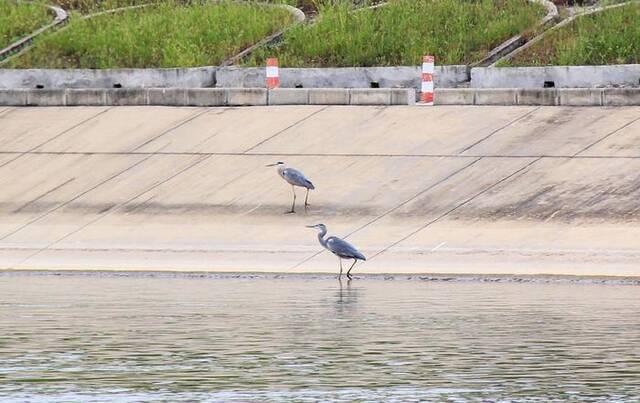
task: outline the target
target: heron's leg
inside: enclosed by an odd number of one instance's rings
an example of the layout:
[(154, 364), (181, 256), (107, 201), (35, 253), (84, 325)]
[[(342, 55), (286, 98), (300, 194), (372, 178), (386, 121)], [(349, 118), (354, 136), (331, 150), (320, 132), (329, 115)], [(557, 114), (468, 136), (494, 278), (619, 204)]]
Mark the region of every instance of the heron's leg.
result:
[(305, 207), (306, 207), (310, 204), (308, 204), (309, 188), (307, 188), (306, 191), (305, 203)]
[(357, 262), (357, 258), (356, 260), (355, 258), (353, 263), (347, 272), (347, 274), (346, 274), (349, 279), (351, 279), (351, 277), (350, 272)]
[(340, 270), (339, 274), (338, 279), (341, 279), (343, 269), (342, 264), (342, 260), (339, 256), (338, 258), (339, 260)]
[(295, 188), (292, 184), (293, 200), (291, 210), (288, 212), (286, 213), (295, 213), (295, 205), (296, 197)]

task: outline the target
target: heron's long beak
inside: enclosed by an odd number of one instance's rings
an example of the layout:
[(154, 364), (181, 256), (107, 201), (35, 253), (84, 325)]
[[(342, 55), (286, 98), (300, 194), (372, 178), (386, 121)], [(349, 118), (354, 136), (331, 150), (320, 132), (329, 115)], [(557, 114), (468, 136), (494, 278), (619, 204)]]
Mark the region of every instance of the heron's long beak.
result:
[(316, 228), (317, 225), (308, 225), (305, 227), (310, 228)]
[(266, 165), (266, 167), (270, 167), (278, 165), (279, 164), (272, 163), (274, 164), (270, 164)]

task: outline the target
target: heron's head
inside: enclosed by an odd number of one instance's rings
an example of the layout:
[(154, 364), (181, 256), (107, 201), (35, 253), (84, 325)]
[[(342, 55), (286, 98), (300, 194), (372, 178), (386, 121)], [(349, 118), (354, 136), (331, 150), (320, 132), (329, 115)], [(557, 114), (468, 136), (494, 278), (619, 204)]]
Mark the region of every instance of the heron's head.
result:
[(306, 226), (308, 228), (312, 228), (316, 229), (320, 231), (326, 231), (326, 227), (325, 225), (320, 223), (320, 224), (310, 225)]
[(266, 165), (266, 167), (270, 167), (275, 166), (284, 165), (284, 162), (280, 161), (278, 161), (278, 162)]

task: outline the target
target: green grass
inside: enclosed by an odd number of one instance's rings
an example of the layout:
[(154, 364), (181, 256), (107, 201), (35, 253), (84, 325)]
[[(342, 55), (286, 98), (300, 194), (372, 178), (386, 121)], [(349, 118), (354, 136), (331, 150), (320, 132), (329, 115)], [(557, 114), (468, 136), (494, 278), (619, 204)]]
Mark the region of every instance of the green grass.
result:
[(19, 68), (107, 68), (184, 67), (216, 65), (273, 32), (292, 22), (292, 16), (285, 10), (231, 2), (224, 2), (220, 4), (204, 3), (189, 5), (167, 2), (148, 8), (127, 11), (112, 15), (106, 15), (86, 20), (72, 19), (68, 28), (35, 41), (34, 47), (10, 62), (8, 67)]
[(513, 35), (533, 28), (545, 13), (544, 9), (525, 0), (391, 0), (391, 4), (376, 10), (352, 11), (352, 1), (334, 1), (319, 5), (320, 18), (316, 23), (295, 27), (286, 33), (282, 43), (276, 47), (263, 48), (244, 62), (248, 65), (262, 65), (267, 57), (278, 57), (281, 66), (293, 67), (314, 66), (368, 66), (391, 65), (415, 65), (420, 63), (423, 54), (434, 54), (439, 64), (465, 64), (479, 60), (490, 50)]
[(0, 0), (0, 49), (1, 49), (21, 38), (36, 30), (47, 23), (53, 20), (53, 15), (49, 14), (49, 10), (40, 3), (17, 3), (13, 1), (5, 0)]
[(640, 63), (640, 3), (634, 3), (626, 6), (578, 18), (568, 25), (551, 33), (541, 41), (517, 56), (511, 61), (500, 65), (508, 66), (581, 65), (634, 64)]
[(57, 5), (68, 11), (78, 11), (84, 14), (87, 14), (99, 11), (134, 5), (157, 2), (157, 0), (52, 0), (52, 3)]

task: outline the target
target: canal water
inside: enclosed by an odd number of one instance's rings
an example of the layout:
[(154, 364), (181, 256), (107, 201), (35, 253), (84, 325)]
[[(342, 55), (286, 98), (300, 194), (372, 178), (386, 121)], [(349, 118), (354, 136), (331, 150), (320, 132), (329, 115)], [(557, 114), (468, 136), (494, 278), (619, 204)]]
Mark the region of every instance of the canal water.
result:
[(640, 402), (640, 286), (636, 283), (530, 279), (438, 279), (362, 277), (349, 283), (323, 276), (231, 276), (104, 274), (49, 275), (0, 273), (0, 402), (188, 401), (293, 402), (320, 401), (546, 402), (553, 401), (598, 402)]

